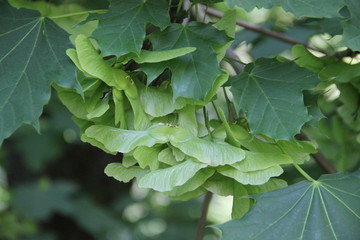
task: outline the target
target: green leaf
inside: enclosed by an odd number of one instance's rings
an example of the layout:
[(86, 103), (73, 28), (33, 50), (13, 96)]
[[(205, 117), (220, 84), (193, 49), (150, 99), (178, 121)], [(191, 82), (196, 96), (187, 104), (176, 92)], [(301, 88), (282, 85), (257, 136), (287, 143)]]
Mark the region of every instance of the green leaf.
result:
[(330, 64), (324, 67), (319, 73), (320, 78), (325, 81), (335, 81), (339, 83), (344, 83), (349, 82), (354, 79), (360, 77), (360, 64), (348, 64), (342, 61), (340, 61), (332, 64)]
[(175, 49), (159, 51), (155, 51), (141, 50), (139, 54), (131, 53), (125, 56), (126, 59), (133, 59), (135, 62), (140, 63), (153, 63), (165, 61), (173, 59), (187, 54), (195, 51), (197, 49), (193, 47), (185, 47), (183, 48)]
[(171, 148), (165, 148), (159, 153), (158, 157), (158, 161), (162, 162), (171, 166), (178, 164), (178, 162), (176, 160)]
[(85, 132), (87, 137), (92, 138), (102, 143), (109, 151), (114, 152), (118, 152), (127, 153), (139, 146), (144, 146), (151, 147), (157, 143), (163, 143), (167, 141), (161, 141), (151, 136), (148, 131), (137, 131), (127, 130), (106, 126), (99, 125), (95, 125), (88, 128)]
[(264, 153), (248, 152), (247, 150), (245, 159), (243, 161), (232, 164), (232, 166), (240, 171), (245, 172), (261, 170), (277, 165), (286, 164), (290, 164), (293, 162), (291, 158), (287, 155), (283, 154), (268, 153)]
[[(99, 78), (100, 79), (109, 86), (115, 88), (120, 91), (123, 90), (132, 107), (134, 117), (133, 120), (134, 124), (133, 125), (135, 129), (140, 130), (147, 129), (150, 125), (150, 121), (145, 113), (142, 108), (138, 94), (138, 92), (133, 80), (124, 70), (111, 67), (102, 57), (97, 51), (93, 45), (90, 40), (86, 39), (85, 35), (78, 35), (75, 41), (76, 47), (77, 58), (82, 69), (87, 73), (95, 78)], [(116, 119), (116, 121), (120, 119)]]
[(179, 149), (186, 154), (195, 158), (199, 161), (207, 164), (210, 166), (215, 166), (231, 164), (242, 161), (245, 157), (245, 151), (239, 148), (230, 145), (224, 142), (214, 142), (207, 140), (195, 137), (182, 141), (173, 141), (175, 140), (170, 141), (172, 145)]
[(153, 147), (140, 146), (136, 148), (133, 154), (134, 158), (136, 159), (139, 164), (140, 167), (144, 169), (145, 168), (148, 166), (150, 167), (150, 170), (156, 170), (159, 166), (158, 156), (161, 151), (161, 147), (157, 147), (153, 146)]
[(145, 35), (145, 27), (147, 23), (150, 23), (161, 28), (167, 27), (170, 23), (168, 12), (168, 3), (163, 0), (149, 0), (145, 1), (141, 0), (110, 0), (110, 4), (109, 11), (105, 14), (90, 15), (88, 19), (89, 20), (99, 19), (98, 27), (96, 28), (91, 37), (97, 40), (104, 55), (113, 55), (120, 56), (129, 53), (129, 52), (140, 53)]
[(207, 165), (199, 162), (189, 159), (177, 165), (168, 168), (156, 170), (149, 173), (140, 178), (138, 182), (138, 185), (143, 188), (151, 188), (157, 191), (164, 192), (172, 190), (174, 187), (183, 185), (189, 180), (201, 169), (207, 167)]
[(304, 181), (288, 187), (254, 196), (256, 203), (253, 209), (241, 219), (233, 220), (217, 227), (223, 231), (223, 240), (251, 239), (272, 240), (305, 239), (357, 239), (360, 234), (360, 171), (352, 174), (344, 174), (322, 175), (318, 181), (312, 182)]
[(215, 170), (213, 169), (205, 168), (207, 169), (202, 169), (195, 174), (192, 178), (187, 181), (184, 185), (175, 187), (175, 188), (170, 191), (164, 193), (166, 194), (173, 199), (178, 196), (184, 195), (185, 193), (193, 191), (197, 189), (203, 185), (206, 180), (212, 176), (215, 172)]
[(225, 176), (232, 178), (241, 183), (247, 185), (247, 184), (254, 185), (261, 185), (267, 182), (271, 177), (275, 177), (280, 175), (283, 173), (283, 169), (278, 165), (276, 165), (260, 170), (243, 172), (235, 168), (230, 166), (226, 166), (220, 167), (217, 169), (219, 173)]
[(190, 53), (172, 60), (154, 64), (146, 64), (140, 69), (148, 75), (148, 84), (152, 82), (159, 74), (167, 68), (171, 69), (172, 75), (172, 85), (174, 92), (174, 98), (185, 97), (197, 100), (204, 99), (207, 93), (212, 87), (218, 76), (222, 73), (213, 48), (216, 45), (225, 45), (229, 40), (225, 33), (217, 30), (212, 26), (196, 22), (192, 22), (185, 26), (177, 24), (173, 24), (168, 28), (163, 31), (158, 31), (150, 35), (149, 38), (153, 45), (153, 50), (157, 51), (175, 49), (186, 47), (195, 47), (196, 51)]
[(0, 52), (0, 74), (1, 78), (0, 91), (0, 145), (4, 138), (9, 137), (22, 123), (31, 124), (38, 129), (38, 119), (42, 112), (43, 106), (49, 101), (50, 95), (50, 86), (54, 82), (63, 87), (76, 89), (81, 93), (81, 89), (75, 78), (75, 67), (68, 58), (65, 53), (66, 49), (71, 47), (68, 34), (49, 19), (41, 17), (37, 11), (23, 9), (17, 10), (13, 8), (5, 1), (1, 1), (0, 6), (0, 43), (1, 47)]
[(295, 134), (299, 133), (302, 126), (311, 119), (305, 106), (304, 107), (302, 90), (314, 88), (318, 81), (317, 75), (305, 69), (299, 67), (292, 62), (279, 62), (274, 59), (260, 59), (255, 62), (247, 66), (242, 74), (236, 76), (232, 84), (231, 91), (234, 96), (234, 101), (237, 111), (243, 110), (250, 125), (251, 133), (256, 134), (264, 134), (272, 138), (290, 140)]
[(350, 48), (354, 51), (360, 51), (360, 18), (359, 14), (360, 8), (360, 2), (356, 0), (344, 0), (350, 12), (351, 18), (346, 21), (343, 22), (343, 26), (344, 30), (343, 35), (343, 39), (342, 44)]
[(125, 167), (120, 163), (111, 163), (106, 166), (106, 167), (104, 171), (107, 176), (112, 177), (121, 182), (127, 183), (128, 182), (132, 179), (136, 177), (142, 176), (143, 174), (147, 172), (147, 170), (145, 170), (137, 166), (131, 166), (127, 168)]
[(143, 146), (151, 147), (158, 143), (165, 143), (170, 141), (179, 142), (185, 141), (193, 137), (195, 137), (185, 128), (165, 125), (163, 124), (157, 124), (159, 125), (154, 125), (144, 131), (128, 130), (118, 128), (102, 125), (94, 125), (85, 130), (85, 134), (88, 138), (92, 138), (101, 143), (111, 152), (118, 152), (127, 153), (135, 149), (136, 147)]
[(306, 17), (323, 18), (340, 17), (339, 11), (344, 5), (343, 0), (290, 0), (292, 1), (284, 0), (225, 0), (226, 3), (231, 7), (237, 6), (243, 8), (247, 11), (252, 11), (255, 7), (260, 8), (265, 8), (269, 9), (275, 6), (280, 6), (286, 11), (293, 13), (297, 18)]
[(183, 108), (185, 105), (185, 101), (179, 99), (175, 101), (173, 100), (173, 96), (172, 92), (171, 87), (164, 84), (157, 88), (149, 86), (147, 87), (142, 84), (137, 85), (139, 92), (140, 100), (143, 108), (146, 113), (154, 117), (159, 117), (167, 115), (173, 112), (177, 109)]

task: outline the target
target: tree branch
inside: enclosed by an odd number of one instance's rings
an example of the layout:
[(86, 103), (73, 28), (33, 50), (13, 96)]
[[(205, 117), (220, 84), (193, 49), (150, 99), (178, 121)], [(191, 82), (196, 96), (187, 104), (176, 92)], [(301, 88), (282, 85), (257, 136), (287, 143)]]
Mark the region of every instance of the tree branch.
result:
[[(316, 153), (311, 155), (318, 165), (322, 168), (328, 173), (330, 174), (337, 173), (337, 171), (332, 165), (328, 159), (320, 152), (318, 152)], [(296, 135), (296, 139), (300, 140), (304, 140), (309, 141), (309, 138), (303, 133)]]
[(212, 198), (212, 194), (211, 192), (207, 192), (204, 199), (203, 204), (203, 206), (201, 216), (198, 222), (197, 230), (195, 238), (195, 240), (202, 240), (203, 238), (206, 222), (208, 209)]
[[(262, 28), (260, 26), (247, 22), (237, 19), (236, 22), (237, 25), (243, 27), (252, 31), (267, 35), (271, 37), (279, 40), (285, 42), (295, 45), (295, 44), (299, 44), (304, 46), (307, 48), (315, 51), (324, 53), (324, 52), (318, 49), (312, 47), (304, 43), (292, 38), (283, 35), (277, 32)], [(210, 8), (206, 10), (209, 15), (210, 15), (217, 18), (221, 18), (223, 15), (223, 13), (214, 9)]]

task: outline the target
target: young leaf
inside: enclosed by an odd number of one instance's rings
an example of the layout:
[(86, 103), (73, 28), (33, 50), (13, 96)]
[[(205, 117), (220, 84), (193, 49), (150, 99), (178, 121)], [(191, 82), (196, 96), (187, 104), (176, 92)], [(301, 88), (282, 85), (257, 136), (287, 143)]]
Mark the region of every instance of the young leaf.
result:
[(264, 153), (250, 152), (246, 151), (246, 156), (244, 160), (243, 161), (232, 164), (232, 166), (240, 171), (244, 172), (255, 171), (264, 169), (277, 165), (286, 164), (290, 164), (293, 162), (291, 158), (287, 155), (283, 154), (268, 153)]
[(151, 188), (157, 191), (163, 192), (170, 191), (176, 186), (180, 186), (186, 183), (190, 179), (201, 169), (207, 167), (207, 165), (193, 160), (189, 159), (177, 165), (168, 168), (156, 170), (149, 173), (140, 178), (138, 182), (139, 186), (143, 188)]
[(180, 196), (188, 192), (194, 191), (195, 190), (202, 186), (206, 180), (212, 176), (215, 172), (215, 169), (206, 168), (202, 169), (195, 174), (191, 179), (187, 181), (184, 185), (175, 187), (175, 188), (168, 192), (165, 192), (168, 196), (174, 199), (175, 197)]
[(5, 1), (1, 1), (0, 4), (0, 72), (1, 79), (0, 88), (0, 145), (3, 140), (11, 135), (18, 127), (24, 123), (31, 124), (38, 129), (38, 119), (42, 112), (42, 108), (48, 101), (50, 97), (50, 87), (53, 82), (64, 88), (74, 88), (81, 92), (80, 86), (76, 81), (75, 67), (68, 58), (65, 53), (66, 49), (71, 47), (68, 34), (49, 19), (41, 17), (37, 11), (23, 9), (17, 10), (13, 8)]
[(145, 1), (141, 0), (110, 0), (110, 4), (109, 11), (105, 14), (90, 15), (88, 19), (89, 20), (99, 19), (98, 27), (96, 28), (91, 37), (97, 40), (104, 55), (113, 55), (120, 56), (130, 52), (139, 53), (145, 36), (145, 26), (147, 23), (151, 23), (156, 26), (163, 28), (170, 24), (168, 12), (168, 4), (163, 0), (149, 0)]
[(241, 183), (245, 185), (249, 184), (252, 185), (261, 185), (267, 182), (268, 182), (271, 177), (276, 177), (282, 174), (283, 170), (279, 165), (275, 165), (261, 170), (243, 172), (233, 167), (229, 166), (223, 166), (218, 168), (217, 171), (221, 174), (230, 178), (232, 178)]
[(286, 0), (225, 0), (230, 7), (237, 6), (243, 8), (247, 11), (252, 11), (255, 7), (260, 8), (265, 8), (269, 9), (275, 6), (280, 6), (286, 11), (293, 13), (297, 18), (306, 17), (323, 18), (340, 17), (339, 11), (344, 5), (343, 0), (294, 0), (290, 1)]
[(141, 84), (137, 84), (139, 91), (140, 100), (143, 108), (146, 113), (154, 117), (159, 117), (167, 115), (173, 112), (177, 109), (183, 108), (185, 106), (185, 102), (180, 99), (174, 101), (173, 98), (172, 90), (170, 86), (165, 86), (166, 84), (162, 85), (158, 88), (149, 86), (147, 87), (140, 83)]
[(184, 141), (173, 141), (175, 140), (170, 141), (172, 145), (179, 149), (186, 154), (195, 158), (199, 161), (207, 164), (210, 166), (215, 166), (231, 164), (242, 161), (245, 157), (245, 151), (239, 148), (230, 145), (224, 142), (214, 142), (199, 138), (194, 137)]
[(134, 158), (136, 159), (139, 164), (140, 167), (144, 169), (145, 168), (148, 166), (150, 167), (150, 170), (154, 170), (158, 169), (159, 165), (158, 156), (161, 150), (161, 147), (157, 147), (153, 146), (153, 147), (140, 146), (136, 148), (133, 154)]
[(157, 143), (164, 143), (167, 141), (161, 141), (158, 139), (154, 138), (150, 135), (148, 131), (135, 131), (127, 130), (106, 126), (99, 125), (95, 125), (88, 128), (85, 132), (87, 137), (92, 138), (104, 144), (107, 149), (112, 152), (118, 152), (127, 153), (139, 146), (144, 146), (151, 147)]
[(111, 163), (106, 166), (106, 167), (104, 171), (107, 176), (112, 177), (121, 182), (127, 183), (128, 182), (132, 179), (140, 176), (147, 172), (147, 170), (145, 170), (137, 166), (132, 166), (127, 168), (122, 165), (123, 164), (117, 163)]
[(169, 67), (172, 72), (172, 85), (174, 92), (174, 98), (185, 97), (197, 100), (204, 99), (206, 94), (212, 87), (216, 79), (221, 73), (220, 67), (215, 53), (213, 49), (213, 45), (221, 45), (226, 44), (229, 40), (225, 33), (216, 29), (212, 26), (196, 22), (192, 22), (185, 26), (177, 24), (173, 24), (168, 28), (163, 31), (158, 31), (150, 35), (149, 37), (155, 51), (166, 50), (188, 47), (196, 47), (196, 51), (190, 53), (172, 60), (154, 64), (146, 64), (140, 69), (147, 74), (149, 83), (156, 78), (159, 73)]
[(140, 63), (153, 63), (165, 61), (173, 59), (187, 54), (195, 51), (197, 49), (193, 47), (185, 47), (183, 48), (175, 49), (159, 51), (155, 51), (141, 50), (139, 54), (131, 53), (130, 53), (124, 57), (127, 59), (133, 59), (135, 62)]
[(288, 187), (254, 196), (256, 203), (252, 210), (246, 215), (240, 219), (233, 220), (217, 227), (222, 230), (223, 240), (248, 239), (271, 240), (275, 239), (279, 240), (298, 239), (324, 239), (357, 239), (360, 234), (360, 171), (350, 174), (341, 174), (325, 175), (321, 176), (319, 180), (315, 182), (304, 181)]
[(288, 140), (292, 139), (294, 135), (298, 133), (303, 125), (311, 119), (304, 104), (302, 90), (314, 88), (318, 82), (318, 78), (316, 74), (299, 67), (292, 62), (279, 62), (274, 59), (260, 59), (252, 64), (247, 66), (242, 74), (238, 75), (232, 83), (231, 91), (234, 96), (234, 101), (237, 111), (244, 110), (251, 129), (251, 133), (256, 134), (263, 134), (275, 139), (283, 139)]

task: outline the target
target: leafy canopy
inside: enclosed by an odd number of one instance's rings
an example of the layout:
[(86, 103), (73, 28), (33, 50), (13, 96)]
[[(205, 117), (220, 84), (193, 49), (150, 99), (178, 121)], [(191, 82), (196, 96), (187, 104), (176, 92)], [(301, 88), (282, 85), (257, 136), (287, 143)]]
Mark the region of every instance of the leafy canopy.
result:
[[(251, 1), (225, 0), (192, 1), (189, 7), (181, 1), (151, 0), (111, 0), (109, 10), (94, 10), (82, 12), (66, 12), (62, 15), (48, 15), (41, 4), (12, 0), (13, 5), (25, 8), (15, 9), (5, 1), (0, 1), (0, 143), (25, 122), (38, 128), (38, 119), (49, 98), (51, 86), (55, 88), (59, 98), (74, 116), (73, 120), (79, 127), (82, 140), (110, 154), (122, 153), (121, 161), (108, 164), (104, 174), (126, 183), (135, 178), (140, 187), (162, 192), (172, 199), (191, 200), (209, 191), (222, 196), (233, 196), (232, 216), (234, 220), (219, 226), (223, 233), (223, 239), (307, 239), (317, 235), (322, 239), (355, 239), (359, 234), (359, 173), (326, 175), (320, 177), (318, 181), (313, 180), (299, 165), (306, 163), (311, 167), (310, 155), (316, 153), (318, 147), (340, 170), (349, 171), (359, 166), (358, 151), (360, 124), (359, 98), (360, 94), (358, 52), (360, 48), (359, 33), (359, 2), (354, 0), (304, 1), (262, 0)], [(249, 12), (255, 8), (270, 9), (278, 5), (290, 14), (268, 26), (273, 32), (235, 20), (240, 16), (251, 19)], [(250, 42), (254, 52), (269, 57), (256, 59), (255, 53), (244, 64), (235, 53), (243, 48), (242, 42)], [(313, 55), (306, 44), (289, 47), (289, 43), (298, 42), (293, 32), (303, 35), (316, 34), (311, 49), (317, 53)], [(272, 46), (267, 35), (288, 43), (280, 47)], [(298, 179), (292, 172), (295, 168), (309, 181), (291, 184)], [(220, 11), (222, 17), (210, 11), (207, 16), (201, 15), (206, 9), (200, 3)], [(334, 34), (342, 34), (342, 39), (335, 37), (328, 41)], [(248, 31), (236, 28), (236, 24), (244, 26)], [(320, 45), (315, 39), (320, 39), (328, 44)], [(65, 190), (63, 199), (72, 191)], [(280, 9), (266, 10), (272, 14)], [(281, 57), (279, 49), (287, 50)], [(55, 203), (49, 210), (58, 208)], [(209, 18), (210, 13), (218, 18)], [(320, 120), (324, 114), (328, 119)]]

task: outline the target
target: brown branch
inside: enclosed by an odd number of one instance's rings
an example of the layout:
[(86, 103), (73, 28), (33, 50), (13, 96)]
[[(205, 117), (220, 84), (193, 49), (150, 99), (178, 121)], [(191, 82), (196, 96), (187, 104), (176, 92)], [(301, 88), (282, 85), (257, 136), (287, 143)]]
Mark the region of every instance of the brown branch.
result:
[(328, 173), (332, 174), (337, 172), (337, 171), (330, 163), (321, 152), (317, 152), (317, 153), (311, 155), (317, 163), (320, 166)]
[[(279, 40), (285, 42), (295, 45), (295, 44), (299, 44), (304, 46), (309, 49), (320, 52), (324, 53), (324, 52), (318, 49), (312, 47), (304, 43), (292, 38), (283, 35), (277, 32), (262, 28), (260, 26), (244, 21), (237, 19), (236, 22), (237, 25), (243, 27), (252, 31), (267, 35), (271, 37)], [(223, 17), (223, 13), (214, 9), (208, 7), (207, 12), (208, 14), (214, 17), (219, 18)]]
[(212, 198), (212, 194), (211, 192), (207, 192), (204, 199), (203, 204), (203, 206), (201, 216), (198, 223), (197, 230), (195, 238), (195, 240), (202, 240), (203, 238), (206, 222), (208, 209)]
[[(316, 153), (311, 155), (318, 165), (322, 168), (328, 173), (330, 174), (337, 173), (337, 171), (332, 165), (328, 159), (320, 152), (318, 152)], [(309, 138), (303, 133), (296, 135), (296, 139), (298, 140), (302, 140), (309, 141)]]

